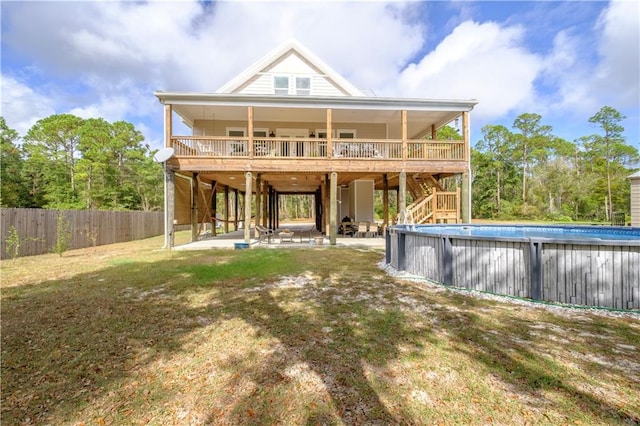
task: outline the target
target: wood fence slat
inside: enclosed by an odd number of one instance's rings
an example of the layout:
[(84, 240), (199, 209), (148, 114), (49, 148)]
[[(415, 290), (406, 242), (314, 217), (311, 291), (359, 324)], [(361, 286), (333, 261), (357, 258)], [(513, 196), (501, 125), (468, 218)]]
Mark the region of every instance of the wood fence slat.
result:
[(136, 211), (124, 212), (81, 210), (70, 210), (64, 211), (24, 208), (0, 208), (0, 259), (10, 258), (8, 251), (7, 241), (10, 231), (14, 226), (21, 242), (20, 256), (38, 255), (54, 251), (57, 236), (58, 216), (63, 215), (69, 227), (70, 233), (69, 250), (93, 246), (92, 236), (95, 232), (95, 245), (102, 245), (135, 240), (164, 234), (164, 212), (146, 212)]

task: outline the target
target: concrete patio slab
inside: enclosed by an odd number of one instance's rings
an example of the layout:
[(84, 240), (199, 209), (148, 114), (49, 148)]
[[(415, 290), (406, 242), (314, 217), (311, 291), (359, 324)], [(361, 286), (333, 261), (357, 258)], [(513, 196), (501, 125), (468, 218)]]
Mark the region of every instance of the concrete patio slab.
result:
[[(254, 238), (251, 239), (250, 248), (297, 248), (330, 247), (328, 236), (323, 237), (322, 244), (316, 244), (314, 237), (322, 236), (319, 231), (315, 230), (311, 233), (311, 237), (304, 231), (308, 229), (309, 224), (285, 224), (275, 231), (269, 244), (267, 241), (261, 242)], [(232, 249), (236, 247), (236, 244), (244, 243), (244, 230), (240, 230), (214, 237), (205, 238), (197, 241), (175, 246), (174, 250), (203, 250), (221, 248)], [(385, 239), (382, 237), (374, 237), (364, 238), (337, 236), (336, 246), (341, 247), (363, 247), (385, 249)], [(281, 242), (277, 233), (284, 229), (288, 229), (294, 232), (294, 236), (291, 242)], [(255, 235), (253, 227), (250, 235)], [(302, 231), (302, 239), (300, 236)]]

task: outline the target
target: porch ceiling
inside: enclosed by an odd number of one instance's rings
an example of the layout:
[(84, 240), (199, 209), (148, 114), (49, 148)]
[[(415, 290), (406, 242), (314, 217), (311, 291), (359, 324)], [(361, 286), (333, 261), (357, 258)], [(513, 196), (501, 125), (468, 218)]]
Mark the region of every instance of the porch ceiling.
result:
[(465, 111), (470, 111), (478, 101), (472, 100), (435, 100), (369, 97), (326, 97), (280, 96), (268, 95), (262, 96), (248, 95), (185, 93), (174, 93), (156, 92), (155, 94), (162, 103), (171, 104), (173, 110), (190, 128), (195, 120), (230, 120), (247, 121), (247, 106), (254, 106), (254, 121), (320, 122), (326, 122), (326, 109), (332, 109), (332, 122), (337, 123), (368, 123), (385, 124), (390, 127), (401, 126), (400, 110), (408, 110), (408, 132), (410, 138), (417, 138), (421, 136), (433, 126), (437, 129), (453, 121)]
[[(247, 121), (247, 107), (204, 106), (188, 105), (179, 105), (174, 107), (174, 111), (178, 114), (186, 125), (192, 127), (195, 120)], [(307, 109), (276, 107), (255, 107), (254, 112), (254, 121), (269, 122), (305, 123), (312, 122), (322, 123), (326, 122), (326, 110), (314, 108)], [(401, 127), (401, 111), (361, 110), (332, 110), (332, 120), (334, 129), (339, 123), (385, 124), (388, 128)], [(460, 114), (459, 112), (443, 111), (408, 111), (407, 129), (409, 138), (419, 138), (430, 131), (432, 124), (437, 129), (455, 120)]]

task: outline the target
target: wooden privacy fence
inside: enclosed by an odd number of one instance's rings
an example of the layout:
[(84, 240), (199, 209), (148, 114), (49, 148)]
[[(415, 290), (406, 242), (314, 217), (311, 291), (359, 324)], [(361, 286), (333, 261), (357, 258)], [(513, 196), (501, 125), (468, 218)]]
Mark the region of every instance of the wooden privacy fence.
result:
[(142, 239), (164, 234), (164, 212), (119, 211), (65, 210), (53, 210), (18, 208), (1, 208), (0, 213), (1, 217), (0, 226), (1, 244), (0, 258), (5, 259), (13, 255), (9, 253), (11, 246), (11, 229), (15, 228), (14, 240), (18, 240), (20, 245), (18, 256), (38, 255), (53, 252), (57, 238), (59, 215), (63, 216), (63, 223), (68, 231), (68, 249), (75, 249)]
[(630, 310), (640, 310), (640, 240), (612, 241), (588, 241), (558, 242), (548, 239), (517, 239), (434, 235), (393, 228), (386, 236), (386, 262), (397, 269), (447, 285), (497, 294), (575, 305)]

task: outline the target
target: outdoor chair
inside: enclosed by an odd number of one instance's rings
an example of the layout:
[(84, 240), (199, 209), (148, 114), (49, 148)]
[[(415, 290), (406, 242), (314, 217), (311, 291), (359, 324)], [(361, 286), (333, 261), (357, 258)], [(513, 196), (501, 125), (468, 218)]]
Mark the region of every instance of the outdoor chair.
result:
[(259, 243), (262, 243), (266, 237), (268, 243), (270, 244), (271, 242), (271, 237), (274, 233), (274, 230), (265, 227), (260, 225), (256, 225), (256, 229), (258, 230)]
[(378, 235), (378, 224), (374, 223), (371, 223), (369, 227), (368, 235), (369, 235), (372, 237), (377, 237)]
[(300, 238), (300, 242), (303, 242), (303, 237), (306, 236), (308, 237), (307, 241), (311, 242), (311, 235), (312, 233), (315, 229), (315, 225), (312, 225), (308, 227), (300, 230), (299, 233)]
[(368, 232), (368, 226), (367, 222), (360, 222), (358, 223), (357, 236), (362, 236), (366, 237)]
[(294, 232), (288, 229), (286, 229), (278, 233), (278, 235), (280, 239), (280, 243), (287, 242), (288, 242), (292, 243), (293, 241)]

